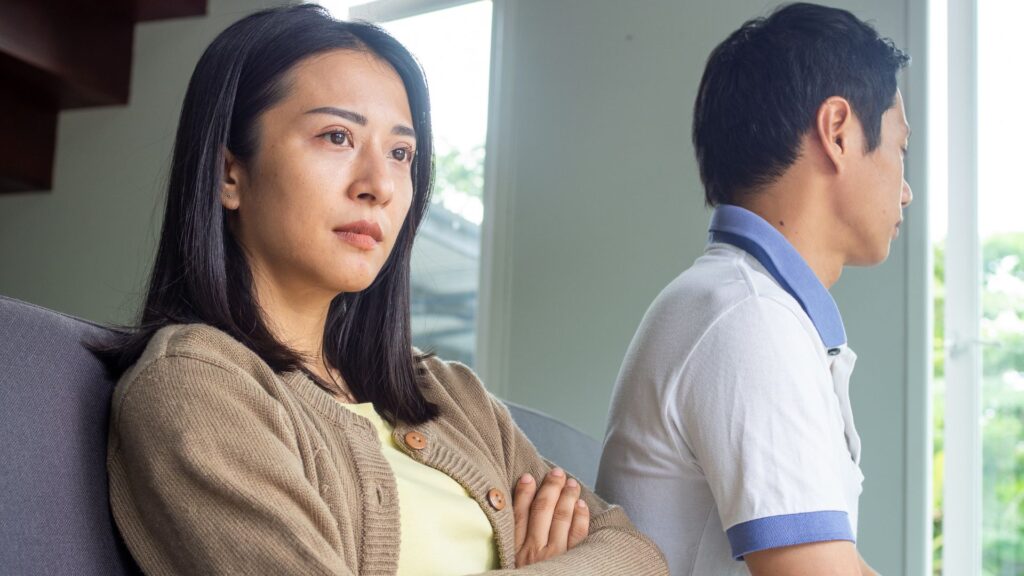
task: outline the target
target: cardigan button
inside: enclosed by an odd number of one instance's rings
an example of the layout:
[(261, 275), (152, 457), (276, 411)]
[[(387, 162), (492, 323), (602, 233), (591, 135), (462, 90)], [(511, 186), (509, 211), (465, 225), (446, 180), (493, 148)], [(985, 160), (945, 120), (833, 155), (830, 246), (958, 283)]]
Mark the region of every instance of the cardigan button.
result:
[(506, 505), (506, 500), (504, 495), (499, 489), (491, 489), (487, 495), (488, 502), (496, 511), (500, 511), (504, 509)]
[(405, 434), (404, 439), (405, 443), (410, 449), (418, 451), (422, 450), (427, 447), (427, 439), (421, 434), (415, 431), (411, 431)]

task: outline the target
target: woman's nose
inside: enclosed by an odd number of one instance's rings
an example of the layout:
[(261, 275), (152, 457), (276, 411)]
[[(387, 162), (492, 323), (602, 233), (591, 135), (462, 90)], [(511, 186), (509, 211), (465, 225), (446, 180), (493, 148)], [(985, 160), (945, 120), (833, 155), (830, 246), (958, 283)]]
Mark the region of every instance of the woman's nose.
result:
[(394, 193), (395, 183), (388, 170), (387, 161), (382, 154), (378, 154), (369, 150), (364, 150), (357, 160), (358, 165), (355, 171), (355, 177), (349, 188), (349, 195), (355, 200), (367, 201), (376, 204), (387, 204), (391, 199)]

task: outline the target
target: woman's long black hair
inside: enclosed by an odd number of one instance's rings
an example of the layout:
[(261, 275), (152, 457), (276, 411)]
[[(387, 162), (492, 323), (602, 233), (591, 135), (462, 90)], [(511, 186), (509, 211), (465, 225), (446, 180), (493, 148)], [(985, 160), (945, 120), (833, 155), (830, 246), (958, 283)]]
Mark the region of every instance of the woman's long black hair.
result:
[[(330, 305), (324, 333), (323, 355), (327, 363), (338, 369), (354, 395), (362, 402), (371, 402), (389, 422), (421, 423), (434, 417), (438, 409), (423, 397), (417, 382), (419, 361), (412, 348), (410, 321), (410, 260), (415, 233), (428, 207), (432, 180), (432, 139), (427, 85), (421, 69), (410, 53), (385, 31), (367, 23), (335, 21), (322, 7), (306, 4), (266, 10), (248, 16), (223, 31), (204, 52), (192, 75), (184, 101), (174, 149), (161, 236), (139, 325), (114, 341), (93, 347), (116, 378), (138, 360), (156, 330), (171, 324), (204, 322), (229, 334), (254, 351), (276, 372), (305, 370), (303, 358), (273, 337), (254, 298), (252, 274), (241, 248), (230, 231), (220, 199), (225, 147), (243, 162), (254, 157), (259, 145), (259, 115), (287, 95), (287, 73), (301, 60), (329, 50), (348, 49), (369, 52), (389, 63), (403, 80), (411, 111), (418, 149), (410, 169), (415, 197), (389, 258), (372, 285), (362, 292), (339, 294)], [(330, 384), (314, 378), (318, 385), (331, 392)]]

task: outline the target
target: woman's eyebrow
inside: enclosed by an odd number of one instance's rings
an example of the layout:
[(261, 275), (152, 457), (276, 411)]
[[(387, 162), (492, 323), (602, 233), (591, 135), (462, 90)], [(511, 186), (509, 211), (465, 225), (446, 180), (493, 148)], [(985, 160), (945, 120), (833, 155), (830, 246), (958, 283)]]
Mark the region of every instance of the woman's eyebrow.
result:
[(392, 130), (392, 134), (402, 136), (407, 136), (415, 138), (416, 135), (414, 130), (408, 126), (402, 125), (396, 125)]
[[(355, 112), (335, 107), (319, 107), (305, 112), (305, 114), (327, 114), (336, 116), (347, 119), (362, 126), (368, 125), (368, 119), (364, 116)], [(412, 128), (405, 125), (397, 125), (392, 128), (392, 134), (403, 136), (415, 137), (415, 132)]]
[(334, 107), (320, 107), (306, 111), (305, 114), (327, 114), (336, 116), (347, 119), (362, 126), (366, 126), (368, 122), (366, 117), (358, 113), (347, 110)]

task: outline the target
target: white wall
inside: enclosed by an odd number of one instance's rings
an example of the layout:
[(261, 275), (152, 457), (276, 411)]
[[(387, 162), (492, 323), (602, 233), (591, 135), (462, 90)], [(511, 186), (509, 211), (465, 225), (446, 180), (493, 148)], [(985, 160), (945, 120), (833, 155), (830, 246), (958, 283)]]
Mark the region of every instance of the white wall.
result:
[[(487, 301), (482, 373), (489, 385), (512, 400), (542, 409), (602, 438), (609, 398), (624, 352), (647, 306), (660, 289), (702, 253), (708, 219), (690, 140), (692, 103), (709, 51), (746, 19), (767, 13), (777, 3), (758, 0), (605, 2), (586, 0), (496, 0), (503, 33), (493, 140), (495, 207), (487, 216), (493, 229), (492, 300)], [(920, 571), (926, 511), (910, 506), (905, 494), (923, 481), (923, 465), (907, 473), (908, 441), (924, 436), (908, 429), (908, 401), (924, 402), (923, 386), (908, 387), (908, 375), (922, 376), (923, 353), (908, 344), (911, 334), (929, 342), (911, 292), (928, 284), (909, 278), (908, 242), (899, 240), (889, 261), (875, 269), (848, 271), (833, 290), (846, 320), (849, 341), (860, 356), (852, 384), (853, 401), (864, 446), (865, 491), (862, 499), (860, 548), (871, 563), (885, 575)], [(874, 22), (881, 32), (907, 47), (909, 0), (861, 0), (832, 2)], [(904, 236), (918, 237), (923, 229), (923, 179), (915, 183), (919, 201), (909, 212)], [(915, 133), (924, 124), (924, 114), (914, 118), (919, 98), (912, 74), (904, 86)], [(927, 426), (920, 414), (913, 426)], [(914, 559), (905, 550), (913, 543)]]

